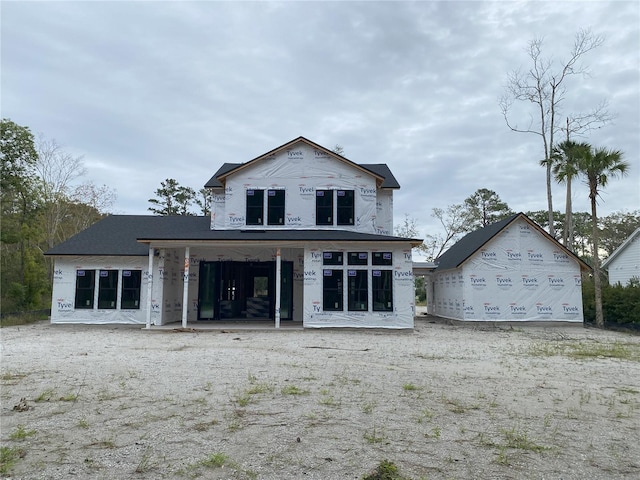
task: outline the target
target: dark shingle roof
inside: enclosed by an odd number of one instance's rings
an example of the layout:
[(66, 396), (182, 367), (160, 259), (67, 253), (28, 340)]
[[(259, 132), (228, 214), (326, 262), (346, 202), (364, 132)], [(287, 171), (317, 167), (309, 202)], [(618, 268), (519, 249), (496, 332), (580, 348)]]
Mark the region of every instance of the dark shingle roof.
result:
[(558, 248), (562, 249), (579, 263), (581, 269), (586, 270), (591, 269), (588, 265), (576, 255), (561, 244), (532, 220), (523, 213), (518, 213), (500, 221), (477, 230), (466, 235), (434, 261), (437, 265), (436, 270), (445, 270), (457, 268), (499, 233), (516, 219), (521, 218), (525, 220)]
[(241, 163), (224, 163), (212, 177), (204, 186), (206, 188), (222, 188), (223, 186), (218, 179), (218, 177), (225, 174), (241, 165)]
[(386, 164), (360, 164), (360, 166), (384, 178), (384, 180), (381, 187), (384, 188), (399, 189), (400, 185)]
[(210, 226), (210, 218), (199, 216), (162, 216), (140, 215), (113, 215), (105, 218), (46, 252), (45, 255), (121, 255), (125, 256), (134, 255), (148, 255), (148, 246), (137, 242), (139, 236), (169, 234), (175, 231), (207, 230)]
[(444, 253), (436, 259), (437, 270), (445, 270), (455, 268), (461, 265), (464, 261), (470, 257), (505, 227), (521, 214), (516, 214), (493, 224), (469, 233), (457, 242)]
[(422, 240), (338, 230), (210, 230), (210, 217), (180, 216), (113, 215), (105, 218), (85, 230), (47, 251), (45, 255), (91, 255), (114, 256), (148, 256), (148, 246), (140, 241), (209, 241), (213, 242), (286, 241), (328, 241), (405, 242), (420, 243)]

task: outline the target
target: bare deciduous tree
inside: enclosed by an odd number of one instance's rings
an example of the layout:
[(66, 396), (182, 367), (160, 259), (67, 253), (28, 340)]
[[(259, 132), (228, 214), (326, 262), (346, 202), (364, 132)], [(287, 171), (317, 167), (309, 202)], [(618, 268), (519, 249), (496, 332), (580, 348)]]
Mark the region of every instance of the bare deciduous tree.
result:
[[(567, 95), (566, 79), (577, 75), (588, 76), (588, 68), (579, 63), (583, 56), (602, 45), (605, 39), (587, 29), (582, 29), (576, 34), (574, 44), (567, 60), (557, 62), (552, 58), (543, 57), (543, 37), (535, 38), (529, 42), (527, 52), (532, 64), (528, 71), (515, 70), (508, 75), (505, 92), (498, 102), (507, 126), (514, 132), (537, 134), (542, 140), (544, 156), (543, 161), (546, 168), (546, 184), (550, 235), (554, 236), (553, 207), (551, 186), (552, 176), (552, 162), (550, 158), (555, 142), (555, 135), (564, 130), (568, 140), (572, 134), (579, 136), (594, 128), (601, 126), (611, 121), (612, 117), (606, 109), (606, 101), (600, 104), (590, 112), (567, 115), (566, 128), (557, 121), (561, 115), (561, 106)], [(528, 102), (534, 109), (534, 113), (528, 115), (528, 121), (523, 125), (514, 122), (512, 118), (514, 102)]]
[(39, 188), (43, 207), (43, 227), (46, 233), (47, 246), (50, 248), (61, 239), (57, 237), (59, 227), (67, 212), (69, 190), (72, 182), (87, 173), (80, 156), (76, 157), (66, 151), (53, 139), (47, 139), (40, 134), (36, 147), (38, 158), (35, 168), (40, 180)]
[(438, 208), (433, 208), (431, 216), (439, 220), (444, 231), (444, 235), (439, 233), (426, 235), (424, 244), (427, 257), (431, 262), (439, 257), (451, 244), (456, 242), (462, 235), (468, 231), (466, 227), (467, 223), (466, 208), (461, 204), (449, 205), (446, 209)]

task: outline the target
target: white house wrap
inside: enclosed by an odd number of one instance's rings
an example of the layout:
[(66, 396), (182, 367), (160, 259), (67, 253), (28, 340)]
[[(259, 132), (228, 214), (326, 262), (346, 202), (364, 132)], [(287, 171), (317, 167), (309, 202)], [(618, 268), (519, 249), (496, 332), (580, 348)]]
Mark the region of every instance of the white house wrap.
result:
[(273, 321), (278, 328), (281, 321), (301, 322), (304, 327), (356, 327), (413, 328), (414, 300), (411, 249), (422, 241), (391, 236), (393, 225), (393, 190), (400, 188), (386, 164), (357, 164), (306, 139), (300, 137), (246, 163), (224, 164), (204, 186), (212, 191), (211, 217), (110, 216), (46, 253), (54, 257), (57, 275), (54, 279), (51, 322), (56, 323), (133, 323), (157, 325), (172, 323), (259, 320)]
[(517, 214), (505, 220), (472, 233), (462, 239), (436, 261), (437, 267), (432, 277), (433, 299), (433, 313), (438, 316), (461, 320), (504, 321), (557, 321), (582, 322), (581, 271), (590, 269), (587, 265), (551, 237), (523, 214)]

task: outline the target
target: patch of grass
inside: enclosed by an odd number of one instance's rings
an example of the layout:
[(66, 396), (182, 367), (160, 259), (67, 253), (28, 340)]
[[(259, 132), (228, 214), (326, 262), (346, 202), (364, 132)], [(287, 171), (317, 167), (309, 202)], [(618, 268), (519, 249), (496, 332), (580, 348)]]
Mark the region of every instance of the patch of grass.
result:
[(304, 390), (294, 385), (289, 385), (283, 388), (282, 387), (281, 393), (284, 395), (305, 395), (311, 393), (307, 390)]
[(467, 407), (460, 401), (456, 399), (451, 399), (445, 398), (444, 401), (447, 406), (447, 407), (451, 412), (459, 414), (465, 413), (467, 411)]
[(66, 395), (59, 398), (60, 401), (70, 402), (74, 402), (77, 400), (78, 396), (79, 395), (74, 393), (70, 393)]
[(382, 460), (378, 465), (373, 471), (366, 475), (362, 477), (362, 480), (406, 480), (406, 477), (401, 476), (398, 468), (393, 462), (386, 460)]
[(78, 426), (81, 428), (85, 429), (89, 428), (89, 424), (87, 420), (85, 418), (81, 418), (78, 423)]
[(419, 388), (413, 384), (411, 383), (405, 383), (402, 388), (406, 392), (419, 390)]
[(56, 392), (52, 389), (47, 389), (39, 394), (38, 397), (36, 397), (34, 401), (37, 403), (46, 402), (44, 401), (49, 401), (51, 398), (55, 393)]
[(430, 433), (425, 433), (424, 437), (425, 436), (427, 438), (431, 437), (432, 438), (439, 439), (441, 435), (441, 428), (437, 426), (436, 426), (431, 429)]
[(25, 425), (18, 425), (15, 431), (10, 434), (9, 437), (12, 440), (23, 440), (27, 438), (36, 434), (36, 430), (26, 430), (24, 426)]
[(219, 421), (215, 419), (213, 419), (207, 422), (200, 422), (194, 425), (194, 429), (201, 432), (206, 431), (213, 426), (218, 425)]
[(364, 404), (361, 409), (363, 413), (367, 414), (371, 414), (373, 411), (376, 405), (376, 403), (374, 402), (368, 402)]
[(640, 391), (630, 387), (622, 387), (615, 390), (619, 393), (624, 394), (639, 394), (640, 392)]
[(116, 446), (115, 442), (111, 439), (106, 439), (102, 440), (98, 440), (89, 444), (89, 446), (93, 447), (106, 448), (112, 449), (117, 447)]
[(244, 407), (248, 405), (252, 402), (252, 400), (251, 396), (245, 393), (236, 397), (235, 401), (240, 407)]
[(20, 314), (8, 315), (0, 318), (0, 327), (5, 327), (31, 324), (40, 321), (48, 319), (48, 314), (27, 312)]
[(506, 452), (506, 447), (502, 446), (501, 446), (498, 451), (498, 455), (496, 458), (496, 463), (500, 465), (507, 466), (511, 464), (510, 460)]
[[(243, 469), (240, 465), (233, 461), (225, 454), (221, 452), (217, 452), (209, 455), (204, 459), (192, 464), (186, 466), (182, 469), (177, 471), (176, 474), (181, 475), (189, 475), (190, 478), (194, 478), (202, 476), (202, 472), (197, 471), (202, 468), (213, 469), (227, 467), (235, 471), (242, 476), (252, 479), (257, 478), (257, 474), (250, 470)], [(225, 478), (236, 478), (235, 473), (231, 477), (225, 476)]]
[(381, 431), (374, 426), (371, 430), (366, 430), (363, 436), (366, 441), (371, 444), (379, 443), (383, 443), (386, 438), (383, 431)]
[(19, 373), (5, 372), (0, 375), (0, 379), (1, 381), (10, 382), (21, 380), (23, 378), (27, 376), (27, 374)]
[(329, 395), (323, 395), (325, 396), (321, 397), (318, 403), (325, 406), (329, 406), (336, 407), (340, 405), (340, 402), (336, 401), (334, 397)]
[(223, 453), (220, 452), (211, 454), (206, 458), (197, 463), (201, 466), (209, 468), (218, 468), (222, 467), (229, 462), (229, 457)]
[(509, 430), (501, 430), (504, 436), (506, 441), (505, 447), (538, 452), (549, 450), (550, 448), (538, 444), (528, 436), (526, 432), (521, 431), (515, 427)]
[(273, 392), (274, 388), (274, 386), (269, 384), (263, 383), (259, 383), (253, 385), (245, 391), (249, 395), (253, 395), (264, 394)]
[(427, 409), (424, 409), (421, 413), (417, 420), (417, 423), (422, 423), (425, 421), (429, 421), (433, 418), (434, 414), (431, 410)]
[(11, 471), (19, 459), (24, 457), (26, 453), (24, 450), (16, 447), (8, 447), (2, 446), (0, 449), (0, 474), (4, 475), (8, 475)]
[(147, 448), (143, 454), (139, 463), (134, 471), (136, 473), (144, 473), (154, 469), (159, 465), (152, 461), (151, 453), (151, 449)]
[(613, 342), (609, 343), (594, 341), (561, 341), (557, 342), (548, 342), (536, 343), (530, 348), (529, 353), (535, 356), (565, 356), (574, 359), (610, 358), (631, 361), (640, 361), (640, 344), (634, 343)]

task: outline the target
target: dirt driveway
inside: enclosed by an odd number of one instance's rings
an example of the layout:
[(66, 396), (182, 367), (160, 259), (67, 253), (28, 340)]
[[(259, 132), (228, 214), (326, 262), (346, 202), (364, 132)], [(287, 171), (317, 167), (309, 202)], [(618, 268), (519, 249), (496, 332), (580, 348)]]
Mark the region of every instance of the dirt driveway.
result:
[(136, 327), (50, 325), (46, 323), (2, 329), (1, 398), (2, 477), (29, 479), (154, 479), (158, 478), (293, 479), (360, 479), (384, 460), (393, 462), (407, 479), (640, 479), (640, 336), (571, 326), (498, 328), (490, 325), (453, 326), (418, 317), (414, 332), (331, 330), (250, 331), (246, 330), (175, 332), (170, 330), (146, 331)]

